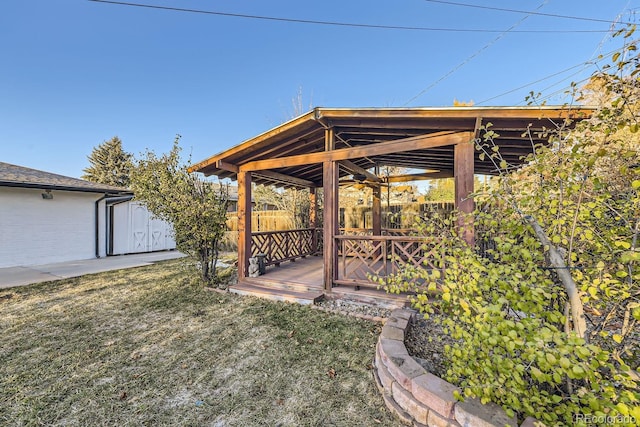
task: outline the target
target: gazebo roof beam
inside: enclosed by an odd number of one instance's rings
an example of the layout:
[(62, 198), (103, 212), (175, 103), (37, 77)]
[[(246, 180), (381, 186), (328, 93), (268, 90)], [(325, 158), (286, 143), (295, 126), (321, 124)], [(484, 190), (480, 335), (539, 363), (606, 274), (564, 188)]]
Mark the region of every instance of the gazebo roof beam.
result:
[(237, 165), (229, 163), (225, 161), (221, 160), (217, 160), (215, 163), (216, 168), (229, 172), (236, 173), (238, 173), (239, 169)]
[(441, 170), (441, 171), (410, 174), (393, 176), (383, 179), (387, 182), (391, 183), (406, 182), (424, 180), (428, 180), (446, 178), (452, 178), (454, 175), (453, 170)]
[(348, 160), (343, 160), (339, 162), (342, 166), (353, 174), (357, 174), (365, 176), (369, 180), (375, 182), (381, 182), (381, 179), (379, 177), (365, 169)]
[(472, 132), (439, 132), (434, 134), (424, 135), (376, 144), (302, 155), (297, 155), (288, 157), (253, 161), (240, 166), (240, 171), (251, 171), (296, 166), (327, 161), (331, 161), (348, 160), (363, 157), (370, 157), (402, 151), (409, 151), (425, 149), (438, 146), (453, 145), (465, 142), (470, 142), (472, 138)]

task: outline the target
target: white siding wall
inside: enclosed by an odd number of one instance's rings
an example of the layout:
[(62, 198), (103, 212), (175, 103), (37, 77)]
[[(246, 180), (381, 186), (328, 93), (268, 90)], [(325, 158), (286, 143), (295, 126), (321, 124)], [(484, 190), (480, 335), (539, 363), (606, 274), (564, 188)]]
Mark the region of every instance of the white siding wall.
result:
[(53, 199), (49, 200), (42, 199), (42, 190), (0, 187), (0, 268), (5, 267), (25, 265), (36, 265), (66, 261), (95, 258), (95, 201), (100, 198), (101, 194), (61, 191), (52, 190)]

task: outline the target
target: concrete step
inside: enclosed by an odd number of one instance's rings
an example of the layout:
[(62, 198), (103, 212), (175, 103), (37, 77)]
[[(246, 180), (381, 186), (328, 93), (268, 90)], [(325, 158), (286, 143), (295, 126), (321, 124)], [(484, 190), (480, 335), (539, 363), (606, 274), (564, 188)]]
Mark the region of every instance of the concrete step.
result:
[(268, 278), (268, 274), (253, 278), (245, 278), (242, 282), (250, 285), (264, 287), (271, 289), (275, 289), (305, 293), (306, 292), (320, 292), (322, 291), (321, 287), (302, 283), (292, 282), (280, 279), (281, 278), (273, 280)]
[(307, 291), (303, 292), (294, 290), (280, 289), (276, 289), (265, 286), (257, 285), (245, 282), (240, 282), (237, 284), (229, 287), (229, 292), (241, 295), (246, 295), (259, 297), (276, 301), (282, 301), (293, 302), (305, 305), (310, 305), (315, 303), (323, 298), (323, 292), (319, 291)]
[(336, 299), (377, 306), (383, 308), (392, 309), (410, 307), (410, 302), (407, 294), (394, 294), (386, 293), (381, 290), (376, 290), (363, 287), (357, 290), (349, 286), (340, 285), (333, 287), (331, 293), (324, 296), (329, 299)]

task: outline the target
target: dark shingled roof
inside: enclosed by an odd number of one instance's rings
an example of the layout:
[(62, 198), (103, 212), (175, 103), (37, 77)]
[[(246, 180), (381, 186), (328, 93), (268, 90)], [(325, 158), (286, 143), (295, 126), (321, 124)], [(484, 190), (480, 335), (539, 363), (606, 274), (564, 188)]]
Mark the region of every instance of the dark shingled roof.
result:
[(124, 188), (101, 184), (33, 169), (2, 162), (0, 162), (0, 186), (59, 190), (99, 193), (120, 194), (133, 194), (130, 190)]

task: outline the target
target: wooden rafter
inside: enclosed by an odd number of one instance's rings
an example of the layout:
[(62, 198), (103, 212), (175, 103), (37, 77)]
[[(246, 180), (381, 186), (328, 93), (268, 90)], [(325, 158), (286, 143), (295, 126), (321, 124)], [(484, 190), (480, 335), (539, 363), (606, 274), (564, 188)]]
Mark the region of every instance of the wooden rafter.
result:
[(257, 171), (254, 175), (257, 177), (263, 177), (275, 182), (292, 185), (296, 187), (307, 188), (317, 186), (314, 182), (307, 180), (272, 171), (268, 170)]

